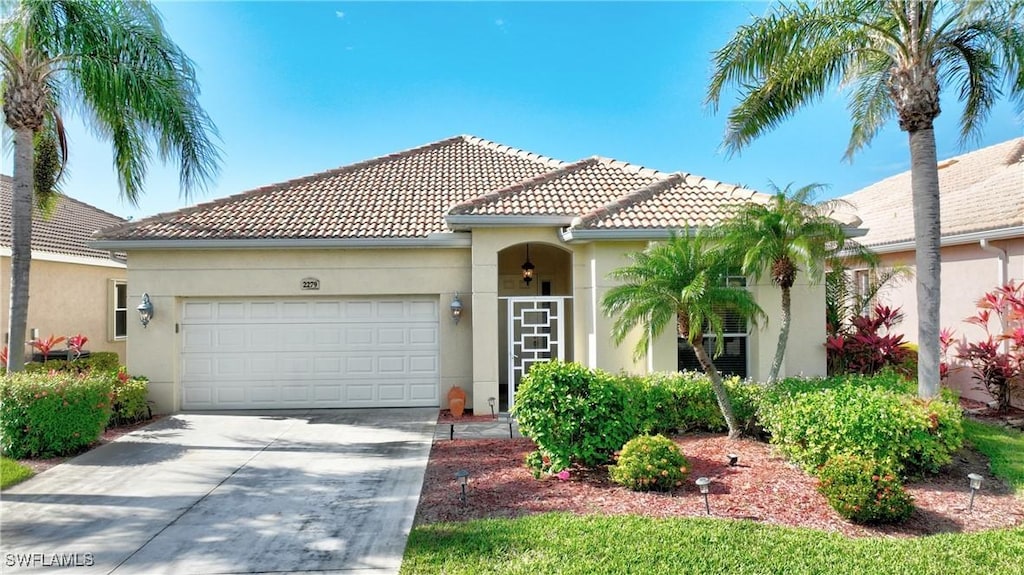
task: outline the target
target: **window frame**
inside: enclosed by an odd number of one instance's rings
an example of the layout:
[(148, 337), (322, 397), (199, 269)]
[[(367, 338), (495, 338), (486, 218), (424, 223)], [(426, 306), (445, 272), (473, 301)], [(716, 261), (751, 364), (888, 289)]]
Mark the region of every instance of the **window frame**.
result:
[[(119, 279), (110, 279), (110, 299), (108, 303), (108, 337), (109, 341), (123, 341), (127, 339), (129, 310), (128, 301), (127, 280)], [(117, 333), (119, 312), (124, 314), (124, 334)], [(119, 299), (119, 291), (123, 291), (124, 299), (124, 307), (118, 307)]]

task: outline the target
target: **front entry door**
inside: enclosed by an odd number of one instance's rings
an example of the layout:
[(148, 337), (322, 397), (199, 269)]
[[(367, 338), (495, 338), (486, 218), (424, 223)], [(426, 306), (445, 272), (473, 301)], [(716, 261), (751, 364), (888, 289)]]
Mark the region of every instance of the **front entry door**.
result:
[(508, 339), (508, 374), (509, 388), (508, 405), (510, 409), (514, 402), (515, 390), (533, 363), (549, 361), (553, 359), (564, 360), (566, 356), (565, 328), (566, 304), (567, 297), (549, 296), (540, 297), (507, 297)]

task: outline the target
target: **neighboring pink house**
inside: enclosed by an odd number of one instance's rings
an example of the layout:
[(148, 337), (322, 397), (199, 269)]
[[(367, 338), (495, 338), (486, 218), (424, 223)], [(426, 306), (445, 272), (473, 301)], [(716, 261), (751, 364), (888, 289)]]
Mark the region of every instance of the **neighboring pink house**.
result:
[[(941, 325), (954, 328), (958, 334), (976, 338), (982, 335), (980, 328), (963, 323), (963, 319), (975, 313), (977, 300), (986, 292), (1009, 281), (1024, 281), (1024, 138), (1017, 138), (972, 152), (940, 161), (938, 165), (941, 196), (941, 244), (942, 248)], [(852, 204), (868, 233), (859, 240), (880, 254), (885, 267), (901, 264), (914, 268), (915, 242), (909, 171), (883, 180), (842, 198)], [(900, 328), (910, 342), (917, 340), (917, 302), (915, 281), (908, 281), (884, 291), (880, 298), (888, 305), (901, 307), (906, 316)], [(988, 392), (976, 389), (965, 369), (951, 377), (951, 384), (962, 390), (963, 396), (988, 401)], [(1024, 405), (1024, 396), (1013, 399), (1014, 405)], [(854, 270), (855, 277), (865, 277), (866, 270)]]

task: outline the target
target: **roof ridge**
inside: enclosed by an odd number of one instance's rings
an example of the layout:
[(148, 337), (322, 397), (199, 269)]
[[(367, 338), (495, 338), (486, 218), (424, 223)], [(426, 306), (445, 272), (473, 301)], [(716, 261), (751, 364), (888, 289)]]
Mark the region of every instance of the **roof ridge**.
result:
[(575, 219), (569, 227), (578, 227), (604, 218), (614, 213), (652, 198), (658, 194), (671, 188), (680, 183), (685, 183), (686, 179), (690, 174), (683, 172), (664, 173), (664, 177), (641, 188), (619, 197)]
[(424, 151), (436, 149), (466, 141), (467, 136), (456, 136), (407, 149), (318, 172), (308, 175), (258, 187), (226, 196), (169, 211), (161, 212), (136, 221), (131, 221), (104, 229), (104, 235), (120, 232), (138, 226), (151, 224), (187, 215), (202, 210), (231, 203), (243, 197), (252, 198), (270, 194), (286, 188), (337, 175), (352, 172), (356, 170), (410, 156)]
[(719, 190), (734, 198), (752, 200), (756, 197), (760, 196), (765, 200), (771, 197), (771, 195), (736, 184), (730, 184), (703, 176), (687, 173), (687, 181), (693, 185), (698, 186), (702, 185), (712, 190)]
[(608, 166), (623, 170), (630, 173), (647, 176), (654, 177), (661, 179), (667, 178), (679, 172), (666, 173), (656, 169), (646, 167), (642, 165), (603, 156), (596, 155), (591, 158), (593, 158)]
[(598, 163), (599, 159), (595, 157), (589, 157), (567, 164), (563, 162), (562, 166), (536, 176), (520, 181), (508, 186), (487, 192), (484, 194), (458, 204), (449, 209), (448, 214), (455, 215), (472, 208), (527, 189), (556, 179), (584, 168)]
[(539, 154), (492, 141), (480, 137), (464, 134), (451, 139), (461, 139), (467, 143), (480, 146), (495, 151), (517, 157), (533, 161), (537, 161), (553, 168), (558, 168), (567, 165), (567, 162)]

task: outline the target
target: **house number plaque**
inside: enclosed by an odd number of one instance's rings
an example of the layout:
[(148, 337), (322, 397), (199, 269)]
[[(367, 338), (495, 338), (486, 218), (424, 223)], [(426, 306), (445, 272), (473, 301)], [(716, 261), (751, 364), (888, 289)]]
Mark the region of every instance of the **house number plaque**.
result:
[(316, 278), (309, 277), (301, 279), (301, 290), (320, 290), (320, 280)]

